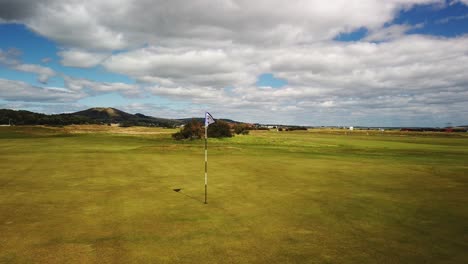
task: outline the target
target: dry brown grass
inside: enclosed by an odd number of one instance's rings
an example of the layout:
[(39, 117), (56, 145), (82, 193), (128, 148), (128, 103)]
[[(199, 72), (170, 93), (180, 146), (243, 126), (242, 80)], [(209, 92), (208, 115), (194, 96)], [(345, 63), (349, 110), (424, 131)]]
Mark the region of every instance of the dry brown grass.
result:
[(76, 134), (97, 133), (121, 134), (138, 135), (168, 134), (173, 133), (177, 130), (171, 129), (148, 127), (121, 127), (117, 126), (97, 125), (71, 125), (60, 128), (66, 133)]

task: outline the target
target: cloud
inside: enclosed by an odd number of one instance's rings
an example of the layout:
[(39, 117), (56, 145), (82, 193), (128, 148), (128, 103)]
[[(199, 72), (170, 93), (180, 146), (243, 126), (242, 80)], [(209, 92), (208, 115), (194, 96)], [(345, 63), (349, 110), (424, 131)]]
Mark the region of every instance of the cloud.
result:
[[(452, 16), (446, 17), (442, 19), (436, 20), (435, 23), (438, 24), (445, 24), (451, 21), (456, 20), (461, 20), (466, 19), (468, 18), (468, 14), (464, 14), (466, 15), (454, 16)], [(468, 0), (467, 1), (467, 6), (468, 4)]]
[(14, 69), (20, 71), (34, 73), (38, 75), (38, 81), (41, 83), (46, 84), (48, 81), (48, 79), (56, 74), (55, 71), (50, 68), (38, 65), (30, 64), (19, 64), (12, 67)]
[(463, 3), (463, 4), (468, 5), (468, 0), (452, 0), (450, 3), (450, 4)]
[[(251, 55), (248, 60), (244, 57), (227, 56), (232, 60), (238, 59), (238, 64), (248, 66), (264, 60), (264, 65), (257, 65), (257, 71), (273, 72), (277, 77), (288, 80), (288, 85), (280, 88), (264, 87), (256, 87), (253, 82), (231, 88), (196, 86), (177, 86), (179, 79), (173, 78), (172, 86), (154, 86), (146, 89), (155, 95), (209, 106), (214, 109), (221, 109), (225, 113), (242, 119), (241, 111), (255, 113), (254, 121), (261, 122), (263, 117), (269, 120), (288, 121), (288, 115), (294, 116), (298, 122), (311, 124), (315, 121), (306, 117), (315, 116), (322, 121), (324, 116), (336, 118), (330, 120), (359, 120), (365, 118), (371, 120), (373, 115), (385, 117), (374, 122), (387, 122), (387, 126), (394, 122), (409, 122), (410, 117), (429, 122), (447, 118), (447, 113), (460, 120), (468, 111), (461, 106), (466, 103), (468, 96), (468, 78), (465, 73), (468, 69), (468, 36), (456, 38), (438, 38), (410, 35), (397, 38), (390, 42), (373, 43), (363, 42), (341, 43), (320, 42), (313, 45), (291, 48), (264, 49)], [(143, 58), (139, 57), (141, 63), (146, 63)], [(398, 115), (409, 117), (404, 120)], [(317, 113), (323, 113), (321, 118)]]
[(409, 31), (413, 29), (422, 28), (423, 24), (412, 25), (408, 25), (402, 24), (404, 25), (393, 25), (386, 27), (380, 28), (372, 31), (363, 39), (366, 41), (376, 42), (383, 41), (389, 41), (397, 39), (402, 37)]
[(33, 86), (21, 81), (15, 81), (4, 79), (0, 79), (0, 99), (8, 101), (40, 102), (64, 102), (75, 101), (83, 97), (85, 94), (68, 90), (63, 88), (47, 87), (48, 88)]
[(66, 46), (73, 47), (81, 47), (98, 50), (112, 50), (121, 49), (127, 47), (127, 43), (123, 38), (123, 34), (98, 20), (111, 13), (115, 15), (114, 11), (118, 8), (119, 1), (115, 1), (113, 6), (109, 5), (109, 1), (104, 1), (100, 2), (95, 5), (90, 1), (38, 1), (28, 9), (34, 9), (34, 14), (21, 20), (24, 23), (31, 29), (39, 34), (54, 40)]
[(22, 53), (21, 50), (15, 48), (11, 48), (5, 51), (4, 52), (1, 48), (0, 51), (0, 65), (10, 66), (20, 64), (20, 62), (18, 58), (21, 54)]
[[(415, 121), (428, 123), (450, 118), (463, 121), (468, 115), (466, 108), (468, 80), (468, 37), (442, 38), (407, 34), (410, 30), (423, 25), (390, 24), (400, 12), (422, 4), (446, 4), (441, 0), (399, 0), (377, 1), (365, 0), (297, 1), (261, 0), (257, 1), (233, 0), (209, 1), (205, 0), (183, 1), (129, 1), (125, 0), (81, 1), (37, 0), (27, 6), (26, 1), (0, 1), (0, 10), (9, 9), (9, 13), (0, 12), (0, 19), (22, 23), (39, 34), (57, 42), (61, 49), (62, 65), (85, 68), (100, 65), (108, 71), (128, 76), (135, 80), (135, 84), (100, 82), (79, 78), (65, 77), (65, 88), (75, 93), (98, 94), (116, 91), (127, 96), (140, 96), (147, 93), (184, 104), (189, 114), (208, 109), (219, 115), (245, 121), (260, 122), (266, 121), (305, 124), (325, 123), (336, 124), (345, 120), (348, 124), (380, 122), (388, 124)], [(266, 72), (287, 81), (287, 85), (281, 88), (256, 87), (257, 77)], [(359, 41), (345, 43), (332, 40), (339, 34), (352, 32), (361, 28), (366, 28), (370, 35)], [(19, 66), (21, 62), (13, 62), (13, 56), (0, 53), (0, 61), (8, 57), (10, 65)], [(40, 75), (41, 68), (34, 69)], [(181, 114), (173, 109), (172, 114)]]
[[(139, 96), (142, 92), (139, 86), (125, 83), (115, 82), (97, 82), (80, 78), (74, 78), (63, 74), (59, 74), (64, 80), (66, 88), (54, 87), (49, 87), (45, 88), (36, 86), (20, 81), (1, 79), (1, 88), (0, 99), (19, 101), (55, 101), (71, 101), (80, 99), (91, 94), (111, 92), (119, 92), (126, 96), (131, 97)], [(0, 50), (0, 64), (11, 69), (18, 71), (33, 73), (38, 75), (38, 81), (45, 85), (51, 77), (58, 75), (53, 69), (39, 65), (22, 63), (19, 57), (22, 51), (15, 49), (11, 49), (4, 51)], [(79, 63), (79, 59), (87, 56), (82, 53), (74, 57), (75, 63)]]
[(58, 52), (58, 55), (62, 57), (61, 64), (65, 66), (74, 67), (86, 68), (93, 67), (101, 63), (105, 58), (110, 55), (106, 53), (90, 52), (81, 50), (74, 49), (66, 50)]
[(42, 58), (41, 61), (42, 63), (46, 64), (52, 61), (52, 58), (48, 57), (44, 57), (46, 58)]
[(146, 44), (168, 46), (184, 46), (188, 42), (210, 45), (214, 43), (228, 43), (270, 46), (300, 44), (332, 39), (341, 32), (350, 32), (362, 27), (373, 29), (381, 27), (392, 19), (399, 10), (407, 9), (417, 4), (441, 3), (441, 0), (390, 0), (386, 1), (362, 0), (332, 0), (325, 2), (317, 0), (301, 0), (297, 1), (271, 0), (248, 1), (244, 0), (222, 0), (215, 3), (205, 0), (182, 1), (146, 0), (135, 2), (130, 0), (76, 1), (41, 0), (37, 1), (1, 1), (0, 10), (5, 10), (9, 12), (1, 12), (0, 17), (7, 21), (20, 21), (36, 32), (69, 47), (96, 50), (115, 50), (136, 47)]
[(92, 81), (87, 79), (79, 78), (75, 78), (67, 76), (64, 76), (65, 85), (69, 90), (78, 92), (80, 91), (84, 91), (90, 94), (104, 93), (109, 92), (119, 92), (127, 96), (136, 96), (140, 95), (141, 91), (138, 85), (129, 84), (125, 83), (117, 82), (100, 82)]
[(118, 72), (123, 72), (137, 75), (151, 75), (153, 72), (160, 76), (169, 77), (180, 77), (189, 74), (193, 74), (200, 75), (214, 73), (212, 72), (228, 73), (235, 69), (237, 65), (228, 63), (227, 56), (223, 50), (193, 50), (159, 49), (154, 47), (150, 47), (126, 53), (119, 54), (111, 57), (103, 64), (107, 69)]
[[(337, 42), (321, 42), (311, 45), (289, 48), (273, 48), (241, 53), (232, 48), (214, 52), (180, 52), (176, 49), (160, 51), (151, 48), (124, 53), (111, 57), (103, 64), (108, 70), (158, 84), (149, 90), (163, 96), (202, 97), (206, 94), (220, 94), (214, 91), (226, 89), (232, 85), (236, 90), (254, 86), (258, 74), (262, 72), (273, 72), (277, 76), (288, 81), (288, 86), (283, 89), (266, 88), (260, 91), (271, 91), (254, 100), (267, 100), (273, 96), (284, 96), (292, 99), (310, 96), (368, 97), (401, 94), (425, 93), (429, 91), (441, 91), (465, 87), (468, 80), (463, 73), (467, 70), (468, 37), (448, 39), (410, 35), (395, 39), (391, 42), (374, 43), (362, 42), (345, 43)], [(248, 90), (243, 92), (238, 94), (247, 94)]]
[(160, 48), (150, 47), (144, 48), (111, 56), (107, 60), (103, 62), (103, 66), (108, 70), (112, 72), (128, 75), (142, 82), (155, 83), (165, 86), (189, 86), (222, 87), (255, 81), (255, 75), (260, 72), (249, 73), (250, 67), (242, 60), (252, 52), (246, 50), (201, 49), (183, 48)]
[(194, 115), (190, 115), (190, 109), (185, 109), (177, 108), (173, 106), (169, 105), (164, 105), (152, 103), (130, 103), (126, 105), (119, 105), (115, 107), (126, 112), (134, 114), (138, 113), (142, 113), (149, 116), (165, 118), (177, 118), (191, 116), (195, 116), (199, 115), (199, 112), (193, 112)]
[(10, 49), (4, 52), (0, 49), (0, 64), (2, 64), (9, 68), (19, 71), (27, 72), (37, 74), (38, 76), (37, 80), (41, 83), (46, 84), (51, 77), (56, 76), (56, 72), (53, 69), (39, 65), (31, 64), (22, 64), (18, 58), (22, 52), (16, 49)]
[(146, 89), (146, 90), (152, 93), (152, 94), (167, 97), (178, 100), (182, 100), (193, 99), (198, 100), (202, 99), (221, 100), (225, 95), (224, 90), (211, 88), (206, 88), (194, 87), (190, 88), (178, 87), (150, 87)]
[(28, 18), (35, 15), (35, 11), (37, 4), (41, 2), (41, 3), (45, 4), (49, 1), (39, 1), (17, 0), (2, 0), (0, 3), (0, 18), (6, 21), (16, 21)]

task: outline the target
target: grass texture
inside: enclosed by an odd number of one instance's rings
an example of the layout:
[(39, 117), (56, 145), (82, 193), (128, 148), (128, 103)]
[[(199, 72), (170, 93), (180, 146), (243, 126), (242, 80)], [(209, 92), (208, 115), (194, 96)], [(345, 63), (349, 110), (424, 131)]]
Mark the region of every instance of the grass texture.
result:
[(169, 135), (176, 130), (152, 128), (125, 128), (98, 126), (71, 126), (62, 128), (34, 127), (0, 127), (0, 263), (468, 263), (468, 137), (464, 134), (381, 132), (326, 130), (317, 130), (290, 132), (254, 131), (249, 135), (225, 139), (209, 139), (209, 175), (208, 204), (204, 205), (204, 154), (202, 141), (173, 141)]

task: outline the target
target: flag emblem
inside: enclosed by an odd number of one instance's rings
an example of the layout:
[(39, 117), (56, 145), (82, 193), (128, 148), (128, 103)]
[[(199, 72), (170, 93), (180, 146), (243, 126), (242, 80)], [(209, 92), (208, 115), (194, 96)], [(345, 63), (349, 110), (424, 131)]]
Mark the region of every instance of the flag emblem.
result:
[(206, 112), (205, 115), (205, 125), (206, 127), (213, 123), (215, 123), (215, 121), (213, 117), (212, 117), (210, 113)]

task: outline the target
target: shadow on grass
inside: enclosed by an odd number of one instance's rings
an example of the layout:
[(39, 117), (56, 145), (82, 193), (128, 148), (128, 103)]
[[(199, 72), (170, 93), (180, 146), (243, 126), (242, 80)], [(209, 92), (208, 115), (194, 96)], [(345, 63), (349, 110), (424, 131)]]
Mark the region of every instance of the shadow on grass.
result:
[(172, 190), (178, 193), (191, 199), (204, 204), (204, 201), (193, 196), (186, 194), (182, 192), (182, 189), (174, 189)]

